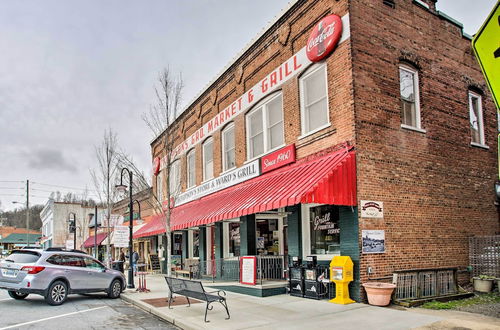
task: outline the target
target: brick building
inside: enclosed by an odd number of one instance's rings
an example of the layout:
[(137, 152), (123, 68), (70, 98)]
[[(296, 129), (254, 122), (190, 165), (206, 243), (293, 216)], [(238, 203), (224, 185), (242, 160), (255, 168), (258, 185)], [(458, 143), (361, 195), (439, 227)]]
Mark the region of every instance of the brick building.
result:
[[(497, 173), (496, 110), (476, 60), (471, 51), (471, 38), (463, 33), (462, 25), (436, 9), (434, 0), (320, 1), (293, 1), (286, 10), (200, 93), (166, 132), (176, 136), (174, 158), (169, 174), (163, 161), (153, 183), (155, 192), (163, 197), (166, 174), (170, 176), (175, 196), (172, 223), (181, 254), (186, 258), (208, 260), (247, 255), (317, 256), (321, 262), (327, 262), (335, 255), (348, 255), (355, 262), (355, 279), (350, 288), (353, 298), (360, 299), (360, 284), (370, 279), (387, 277), (397, 270), (448, 266), (465, 268), (468, 264), (468, 236), (495, 234), (499, 229), (493, 189)], [(160, 136), (151, 143), (153, 158), (159, 160), (165, 157)]]

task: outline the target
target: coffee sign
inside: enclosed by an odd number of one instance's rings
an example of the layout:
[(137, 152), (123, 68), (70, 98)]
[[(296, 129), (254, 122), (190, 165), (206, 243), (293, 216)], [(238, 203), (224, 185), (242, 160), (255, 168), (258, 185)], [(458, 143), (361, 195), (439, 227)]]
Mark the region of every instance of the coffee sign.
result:
[(342, 34), (342, 19), (338, 16), (333, 14), (322, 18), (313, 29), (309, 37), (306, 48), (307, 57), (310, 61), (315, 62), (321, 61), (323, 59), (332, 52), (338, 43)]
[(291, 163), (295, 162), (296, 158), (295, 149), (295, 145), (293, 144), (288, 146), (287, 146), (261, 158), (261, 172), (263, 173), (271, 171)]

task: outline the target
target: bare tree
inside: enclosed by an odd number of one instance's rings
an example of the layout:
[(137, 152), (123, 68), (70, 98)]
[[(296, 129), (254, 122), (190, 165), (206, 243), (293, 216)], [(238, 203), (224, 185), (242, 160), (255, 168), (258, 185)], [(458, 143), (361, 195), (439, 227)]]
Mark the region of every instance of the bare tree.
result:
[[(106, 218), (110, 219), (112, 205), (115, 201), (117, 197), (116, 191), (112, 185), (117, 171), (118, 159), (118, 145), (116, 133), (109, 129), (104, 131), (103, 139), (100, 145), (95, 146), (95, 153), (98, 164), (98, 168), (90, 170), (91, 175), (93, 182), (101, 203), (106, 205)], [(109, 268), (111, 262), (110, 257), (111, 253), (110, 246), (110, 230), (109, 221), (107, 221), (108, 225), (106, 227), (107, 232), (106, 249), (106, 262)], [(130, 220), (132, 222), (132, 215)]]
[(163, 215), (165, 220), (166, 247), (167, 269), (167, 274), (171, 275), (171, 253), (170, 249), (171, 231), (171, 213), (172, 201), (180, 191), (180, 187), (171, 183), (172, 164), (175, 159), (173, 153), (175, 146), (175, 130), (171, 127), (175, 120), (180, 113), (183, 85), (182, 75), (177, 77), (173, 76), (167, 67), (159, 74), (157, 87), (155, 87), (156, 103), (150, 107), (149, 111), (143, 114), (142, 118), (147, 125), (163, 146), (162, 151), (163, 158), (162, 165), (165, 171), (165, 199), (166, 205), (163, 207), (162, 191), (157, 191), (152, 194), (155, 202), (155, 208), (159, 214)]

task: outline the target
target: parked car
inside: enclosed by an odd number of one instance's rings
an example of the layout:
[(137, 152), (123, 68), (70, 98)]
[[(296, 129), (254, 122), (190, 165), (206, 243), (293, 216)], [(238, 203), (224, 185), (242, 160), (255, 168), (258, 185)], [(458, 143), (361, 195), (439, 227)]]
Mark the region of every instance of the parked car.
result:
[(66, 300), (68, 294), (99, 292), (104, 292), (112, 299), (118, 298), (125, 287), (126, 281), (123, 273), (108, 268), (88, 254), (77, 250), (67, 251), (56, 248), (50, 248), (45, 250), (31, 249), (14, 250), (7, 258), (0, 261), (0, 289), (5, 289), (13, 299), (24, 299), (30, 294), (38, 294), (43, 296), (49, 305), (62, 305)]

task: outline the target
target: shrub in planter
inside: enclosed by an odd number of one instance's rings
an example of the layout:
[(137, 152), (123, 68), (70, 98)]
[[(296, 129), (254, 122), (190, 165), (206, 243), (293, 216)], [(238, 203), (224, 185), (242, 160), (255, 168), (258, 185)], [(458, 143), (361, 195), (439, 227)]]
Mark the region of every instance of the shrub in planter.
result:
[(486, 293), (491, 292), (495, 278), (496, 277), (485, 275), (481, 275), (477, 277), (474, 277), (473, 280), (474, 290), (480, 292), (484, 292)]

